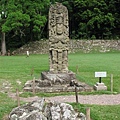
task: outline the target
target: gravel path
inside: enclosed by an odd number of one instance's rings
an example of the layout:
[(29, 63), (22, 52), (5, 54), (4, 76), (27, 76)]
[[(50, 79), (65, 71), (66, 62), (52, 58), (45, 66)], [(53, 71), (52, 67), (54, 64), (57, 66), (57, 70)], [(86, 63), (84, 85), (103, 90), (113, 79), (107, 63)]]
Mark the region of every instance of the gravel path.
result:
[[(116, 95), (79, 95), (78, 98), (78, 102), (82, 104), (90, 104), (105, 105), (116, 105), (120, 104), (120, 94)], [(71, 95), (72, 96), (60, 96), (48, 98), (45, 99), (49, 100), (52, 100), (62, 102), (76, 102), (76, 100), (75, 96)]]
[[(120, 94), (116, 94), (118, 95), (78, 95), (78, 102), (82, 104), (89, 104), (104, 105), (120, 105)], [(74, 95), (69, 95), (71, 96), (61, 96), (49, 97), (45, 97), (45, 100), (47, 101), (51, 101), (66, 102), (76, 102), (76, 99)], [(38, 96), (34, 96), (34, 97), (23, 98), (22, 96), (20, 99), (21, 101), (30, 102), (31, 102), (40, 98)], [(15, 101), (16, 97), (16, 94), (9, 94), (9, 97), (13, 98)]]

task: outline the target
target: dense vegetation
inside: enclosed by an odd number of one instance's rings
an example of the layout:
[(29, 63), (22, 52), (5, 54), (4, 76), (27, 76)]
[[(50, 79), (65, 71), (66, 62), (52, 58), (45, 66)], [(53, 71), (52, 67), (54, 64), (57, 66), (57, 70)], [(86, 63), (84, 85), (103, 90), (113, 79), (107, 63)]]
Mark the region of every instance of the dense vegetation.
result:
[(67, 6), (69, 13), (69, 20), (70, 34), (70, 38), (75, 39), (119, 39), (120, 37), (120, 7), (120, 1), (118, 0), (43, 0), (33, 0), (35, 1), (29, 0), (0, 0), (0, 30), (1, 34), (0, 38), (2, 42), (3, 43), (1, 48), (4, 55), (5, 51), (6, 53), (5, 39), (6, 37), (7, 50), (17, 48), (26, 43), (32, 41), (39, 40), (42, 38), (47, 38), (48, 36), (47, 28), (48, 22), (48, 13), (50, 5), (50, 4), (54, 4), (56, 2), (60, 2)]

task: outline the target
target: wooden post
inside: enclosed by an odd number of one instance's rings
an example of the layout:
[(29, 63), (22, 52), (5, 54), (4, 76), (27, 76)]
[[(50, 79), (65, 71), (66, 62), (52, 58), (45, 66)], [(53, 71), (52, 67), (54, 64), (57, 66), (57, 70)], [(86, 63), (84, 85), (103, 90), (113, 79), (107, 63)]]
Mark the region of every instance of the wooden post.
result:
[(16, 91), (17, 101), (17, 105), (20, 106), (20, 101), (19, 92), (17, 88)]
[(78, 66), (77, 64), (76, 69), (76, 73), (78, 74), (79, 73)]
[(113, 74), (111, 74), (111, 93), (113, 93)]
[(33, 79), (33, 94), (35, 94), (35, 76)]
[(31, 76), (33, 76), (34, 70), (34, 66), (31, 70)]
[(86, 108), (86, 120), (91, 120), (90, 117), (90, 108)]
[(75, 88), (75, 93), (76, 99), (76, 103), (78, 103), (78, 93), (76, 85)]

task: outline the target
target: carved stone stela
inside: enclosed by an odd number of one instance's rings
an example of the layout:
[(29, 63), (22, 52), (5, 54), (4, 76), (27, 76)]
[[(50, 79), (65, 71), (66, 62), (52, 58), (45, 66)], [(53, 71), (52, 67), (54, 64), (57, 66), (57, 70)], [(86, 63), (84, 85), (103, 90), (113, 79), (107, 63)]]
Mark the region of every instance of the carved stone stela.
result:
[(55, 5), (51, 5), (51, 6), (49, 10), (49, 56), (50, 68), (50, 72), (57, 73), (67, 73), (68, 71), (68, 49), (69, 39), (69, 35), (68, 18), (68, 12), (67, 8), (60, 3), (56, 3)]
[[(50, 67), (48, 71), (44, 71), (41, 73), (41, 77), (40, 79), (36, 79), (32, 81), (28, 81), (25, 83), (24, 90), (27, 91), (46, 92), (60, 92), (75, 91), (74, 86), (76, 86), (78, 87), (78, 91), (84, 91), (91, 90), (88, 85), (85, 84), (77, 81), (75, 74), (72, 71), (68, 70), (68, 55), (69, 35), (68, 16), (68, 12), (67, 8), (60, 3), (57, 3), (53, 5), (52, 4), (49, 10), (49, 32), (49, 65)], [(35, 90), (32, 89), (34, 88)]]

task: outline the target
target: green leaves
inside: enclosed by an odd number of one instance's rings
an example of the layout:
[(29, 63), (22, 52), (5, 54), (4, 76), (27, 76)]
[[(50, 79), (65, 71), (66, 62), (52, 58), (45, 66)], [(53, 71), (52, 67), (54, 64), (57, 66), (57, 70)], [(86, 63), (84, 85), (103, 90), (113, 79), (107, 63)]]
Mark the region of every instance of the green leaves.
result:
[[(92, 0), (94, 1), (86, 0), (75, 0), (74, 5), (74, 6), (77, 11), (75, 14), (76, 22), (77, 23), (75, 27), (76, 30), (75, 30), (77, 34), (81, 33), (83, 34), (78, 37), (82, 36), (87, 35), (86, 38), (92, 39), (91, 38), (94, 34), (94, 37), (98, 39), (101, 38), (106, 38), (104, 37), (108, 36), (108, 38), (112, 38), (109, 36), (112, 36), (115, 26), (115, 18), (114, 13), (111, 13), (111, 9), (110, 5), (113, 8), (115, 1), (110, 0), (109, 4), (107, 1), (103, 0), (97, 1), (99, 0)], [(117, 11), (116, 12), (117, 14)]]
[(20, 27), (27, 26), (29, 25), (30, 19), (29, 15), (25, 14), (23, 14), (19, 11), (15, 12), (13, 12), (9, 13), (5, 23), (2, 25), (2, 29), (4, 32), (8, 32), (15, 29), (20, 29)]
[[(1, 5), (2, 3), (2, 8), (0, 8), (0, 13), (4, 12), (5, 13), (3, 17), (3, 14), (0, 15), (2, 19), (2, 21), (0, 18), (1, 30), (4, 32), (9, 32), (14, 31), (14, 34), (17, 35), (20, 33), (25, 34), (23, 35), (30, 33), (31, 37), (32, 40), (34, 36), (38, 36), (38, 38), (41, 31), (40, 29), (44, 26), (47, 20), (46, 15), (47, 14), (44, 14), (46, 10), (45, 8), (49, 7), (50, 0), (33, 0), (35, 1), (29, 0), (10, 0), (8, 1), (0, 1)], [(37, 35), (34, 35), (35, 34)]]
[[(120, 2), (117, 0), (43, 0), (13, 0), (0, 0), (0, 6), (1, 4), (0, 11), (0, 30), (4, 32), (6, 32), (13, 33), (8, 37), (7, 35), (8, 38), (15, 37), (17, 34), (17, 38), (19, 38), (23, 40), (21, 41), (27, 41), (38, 40), (42, 37), (46, 38), (47, 36), (47, 26), (48, 12), (50, 4), (54, 4), (56, 2), (60, 2), (68, 8), (69, 16), (69, 22), (70, 38), (81, 39), (79, 38), (92, 39), (94, 38), (99, 39), (115, 39), (115, 38), (119, 39), (120, 37), (120, 8)], [(24, 39), (23, 37), (21, 38), (21, 31), (24, 35)]]

